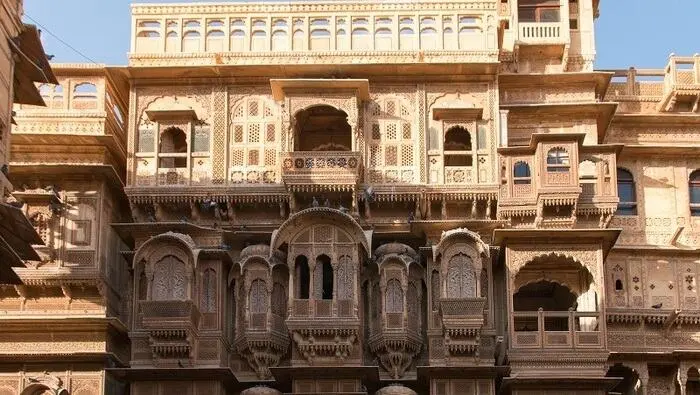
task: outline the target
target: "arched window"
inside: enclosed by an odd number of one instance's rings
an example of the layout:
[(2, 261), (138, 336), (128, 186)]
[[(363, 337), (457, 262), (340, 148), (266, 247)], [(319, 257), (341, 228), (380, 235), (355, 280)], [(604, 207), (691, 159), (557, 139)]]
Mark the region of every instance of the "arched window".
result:
[(158, 261), (155, 265), (153, 273), (152, 300), (185, 300), (187, 297), (186, 272), (185, 263), (174, 256), (169, 255)]
[(267, 304), (267, 286), (264, 280), (260, 279), (256, 279), (251, 283), (251, 287), (249, 293), (249, 309), (250, 313), (266, 313), (268, 309)]
[(437, 49), (437, 31), (431, 27), (427, 27), (420, 30), (420, 49)]
[(278, 282), (274, 282), (273, 287), (271, 301), (271, 306), (273, 314), (275, 314), (281, 317), (286, 317), (287, 307), (287, 299), (284, 285)]
[(239, 52), (244, 51), (245, 47), (245, 32), (240, 29), (236, 29), (231, 32), (230, 45), (231, 51), (235, 51)]
[(288, 35), (286, 30), (275, 30), (272, 35), (272, 50), (277, 51), (288, 50), (289, 45), (288, 44)]
[(295, 297), (298, 299), (309, 299), (310, 277), (310, 272), (307, 257), (302, 255), (298, 255), (295, 260), (296, 293)]
[(469, 131), (460, 126), (454, 126), (447, 131), (445, 135), (443, 148), (445, 155), (444, 166), (472, 166), (473, 161), (472, 152), (472, 140)]
[(476, 283), (475, 274), (471, 258), (463, 254), (457, 254), (449, 260), (447, 275), (447, 298), (471, 298), (476, 296)]
[(414, 30), (409, 27), (402, 27), (399, 32), (399, 44), (400, 50), (410, 50), (414, 49)]
[(691, 173), (689, 180), (689, 194), (690, 208), (691, 216), (700, 216), (700, 170), (696, 170)]
[(90, 83), (81, 83), (76, 85), (73, 91), (74, 95), (74, 98), (79, 99), (95, 99), (97, 96), (97, 88), (94, 84)]
[(183, 130), (173, 127), (167, 129), (162, 133), (159, 148), (159, 153), (187, 153), (187, 148), (186, 136)]
[(556, 147), (549, 150), (547, 154), (547, 171), (552, 172), (569, 172), (569, 156), (568, 152), (564, 149), (560, 147)]
[(199, 42), (201, 35), (198, 31), (188, 31), (183, 35), (182, 48), (182, 52), (199, 52)]
[(167, 129), (161, 134), (159, 148), (160, 159), (159, 162), (159, 167), (164, 168), (183, 168), (187, 166), (187, 160), (186, 156), (187, 150), (187, 138), (185, 132), (175, 126)]
[(352, 29), (351, 40), (351, 45), (353, 50), (369, 49), (370, 45), (369, 46), (370, 41), (369, 32), (366, 28), (362, 27)]
[(617, 171), (617, 179), (619, 202), (616, 214), (619, 215), (637, 215), (637, 206), (635, 184), (632, 173), (624, 169), (618, 168)]
[(326, 255), (321, 255), (317, 257), (314, 275), (315, 275), (316, 293), (316, 298), (327, 300), (333, 299), (334, 277), (333, 269), (330, 258)]
[(401, 313), (404, 311), (403, 292), (400, 281), (396, 279), (390, 279), (387, 283), (386, 287), (385, 300), (385, 307), (386, 313)]
[(615, 290), (618, 291), (622, 291), (623, 289), (623, 284), (621, 280), (622, 279), (618, 279), (616, 280), (615, 281)]
[(513, 180), (515, 184), (531, 184), (531, 177), (530, 168), (528, 164), (524, 162), (520, 161), (516, 162), (513, 168)]

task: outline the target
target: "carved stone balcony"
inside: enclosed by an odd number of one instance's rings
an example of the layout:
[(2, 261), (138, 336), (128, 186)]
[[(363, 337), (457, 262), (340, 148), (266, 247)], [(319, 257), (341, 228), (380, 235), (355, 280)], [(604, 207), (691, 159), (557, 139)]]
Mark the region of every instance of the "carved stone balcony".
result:
[(421, 350), (423, 342), (418, 320), (414, 317), (409, 316), (403, 312), (399, 313), (384, 313), (380, 322), (379, 330), (371, 335), (367, 342), (371, 351), (379, 356), (381, 363), (394, 379), (402, 377), (404, 373), (410, 366), (414, 358)]
[(243, 331), (236, 338), (234, 344), (238, 352), (245, 357), (250, 366), (254, 368), (257, 374), (260, 379), (267, 379), (271, 377), (269, 367), (274, 366), (278, 366), (281, 359), (286, 353), (288, 349), (290, 340), (284, 320), (284, 318), (271, 312), (264, 313), (249, 313), (246, 319)]
[(296, 299), (292, 301), (291, 315), (287, 318), (286, 323), (299, 355), (311, 365), (316, 363), (341, 364), (350, 360), (359, 362), (359, 351), (357, 345), (360, 335), (360, 321), (357, 315), (357, 308), (352, 300), (330, 300)]
[(659, 111), (671, 111), (696, 112), (698, 108), (698, 103), (700, 100), (700, 56), (697, 55), (692, 57), (684, 57), (674, 56), (670, 57), (669, 62), (664, 71), (664, 94), (658, 108)]
[(293, 190), (298, 191), (312, 191), (318, 188), (328, 188), (339, 191), (349, 191), (359, 182), (362, 172), (362, 158), (360, 152), (316, 151), (303, 151), (301, 152), (291, 152), (283, 155), (282, 160), (283, 165), (282, 174), (283, 182)]
[(164, 300), (160, 301), (139, 301), (141, 321), (141, 327), (149, 332), (149, 344), (156, 364), (170, 360), (190, 359), (194, 357), (193, 352), (194, 334), (196, 333), (201, 315), (195, 303), (190, 300)]
[(440, 301), (440, 310), (444, 331), (445, 338), (444, 342), (446, 350), (451, 357), (479, 357), (479, 346), (481, 330), (484, 325), (484, 311), (486, 302), (486, 298), (461, 298), (457, 299), (447, 298), (442, 298)]

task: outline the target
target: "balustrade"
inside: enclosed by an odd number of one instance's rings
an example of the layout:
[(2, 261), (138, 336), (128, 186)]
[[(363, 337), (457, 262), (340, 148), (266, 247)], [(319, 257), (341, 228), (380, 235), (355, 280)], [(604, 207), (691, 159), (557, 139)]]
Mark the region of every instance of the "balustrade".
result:
[(543, 44), (557, 42), (562, 39), (562, 22), (519, 22), (519, 36), (520, 40), (529, 44)]
[(512, 340), (511, 347), (517, 349), (560, 348), (558, 349), (599, 349), (604, 347), (603, 336), (598, 327), (600, 316), (599, 312), (557, 311), (545, 311), (541, 310), (534, 312), (514, 312), (511, 331)]
[[(468, 17), (456, 3), (454, 8), (441, 4), (432, 11), (430, 5), (423, 4), (399, 3), (390, 7), (379, 1), (368, 1), (359, 8), (354, 5), (332, 6), (318, 2), (300, 5), (259, 4), (254, 6), (246, 4), (232, 4), (217, 8), (180, 6), (175, 7), (139, 6), (131, 8), (134, 18), (131, 54), (132, 63), (158, 54), (199, 53), (206, 54), (219, 53), (230, 57), (234, 62), (244, 53), (247, 65), (256, 57), (262, 63), (279, 60), (284, 57), (295, 58), (311, 56), (317, 61), (316, 54), (322, 53), (326, 56), (343, 55), (360, 52), (364, 55), (388, 56), (392, 52), (400, 54), (421, 51), (456, 51), (463, 55), (472, 50), (475, 56), (483, 56), (489, 49), (497, 62), (496, 17), (499, 11), (508, 12), (496, 0), (484, 1), (485, 7), (471, 8)], [(399, 60), (394, 54), (394, 61), (416, 62), (413, 54)], [(275, 53), (280, 56), (275, 60), (264, 53)], [(355, 59), (348, 57), (341, 60), (351, 62)]]

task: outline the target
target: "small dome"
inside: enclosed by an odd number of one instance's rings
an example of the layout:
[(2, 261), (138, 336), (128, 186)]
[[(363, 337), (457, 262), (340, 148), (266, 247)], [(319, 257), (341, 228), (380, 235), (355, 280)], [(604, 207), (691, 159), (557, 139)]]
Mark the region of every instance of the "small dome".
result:
[(275, 389), (267, 387), (261, 386), (256, 387), (250, 388), (245, 390), (240, 393), (242, 395), (279, 395), (283, 394), (279, 391)]
[(418, 395), (415, 391), (402, 385), (398, 384), (392, 384), (377, 391), (374, 395)]
[(374, 253), (377, 258), (381, 258), (383, 256), (391, 254), (402, 255), (406, 255), (415, 261), (419, 260), (418, 259), (418, 255), (414, 249), (405, 244), (396, 242), (387, 243), (380, 246), (376, 249)]

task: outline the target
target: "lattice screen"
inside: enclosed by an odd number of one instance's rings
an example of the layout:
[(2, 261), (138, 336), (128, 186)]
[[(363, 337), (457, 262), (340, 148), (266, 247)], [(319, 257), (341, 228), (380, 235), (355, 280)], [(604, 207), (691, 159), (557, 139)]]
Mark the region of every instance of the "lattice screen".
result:
[(369, 105), (368, 130), (369, 128), (367, 168), (367, 182), (374, 183), (412, 183), (417, 182), (417, 167), (418, 157), (416, 135), (413, 119), (413, 106), (403, 99), (390, 97), (378, 100)]
[(241, 100), (234, 108), (232, 112), (232, 122), (230, 130), (230, 175), (232, 183), (275, 183), (278, 178), (277, 160), (280, 143), (280, 129), (276, 115), (277, 109), (273, 102), (263, 96), (251, 96)]

